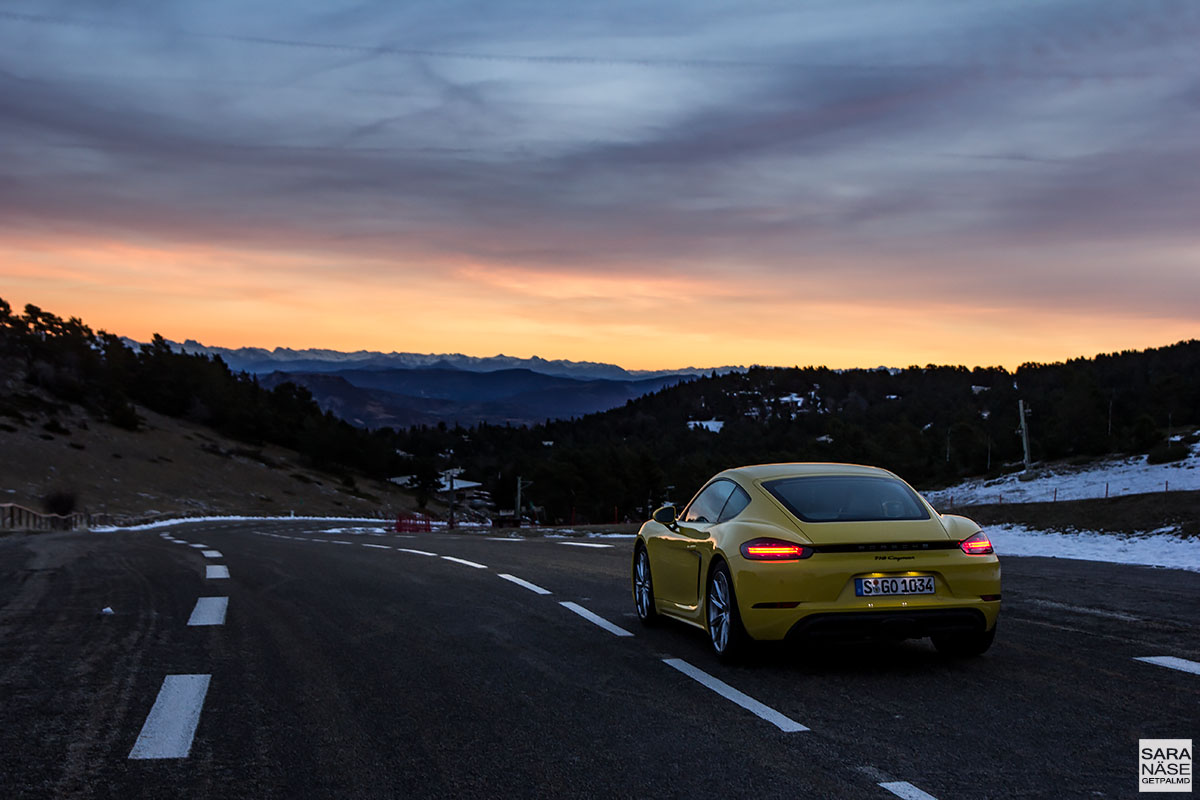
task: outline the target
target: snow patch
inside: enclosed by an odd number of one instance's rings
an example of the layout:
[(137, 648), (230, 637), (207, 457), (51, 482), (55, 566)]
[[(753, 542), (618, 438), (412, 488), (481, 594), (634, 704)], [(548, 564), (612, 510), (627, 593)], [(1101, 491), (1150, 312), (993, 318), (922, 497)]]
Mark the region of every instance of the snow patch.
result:
[(1195, 539), (1159, 533), (1141, 536), (1122, 535), (1093, 532), (1060, 533), (1041, 531), (1014, 524), (987, 526), (986, 531), (998, 555), (1050, 557), (1177, 569), (1200, 572), (1200, 547)]
[(990, 480), (969, 480), (945, 489), (924, 493), (929, 502), (942, 509), (956, 506), (989, 503), (1020, 503), (1099, 498), (1167, 491), (1200, 491), (1200, 443), (1193, 445), (1187, 459), (1165, 464), (1148, 464), (1145, 456), (1109, 460), (1081, 467), (1059, 464), (1036, 468), (1037, 476), (1026, 480), (1021, 480), (1021, 473), (1014, 473)]
[(280, 516), (200, 516), (168, 519), (128, 526), (104, 526), (92, 528), (91, 532), (139, 531), (160, 529), (177, 525), (201, 522), (262, 522), (285, 521), (302, 521), (388, 524), (388, 521), (377, 518), (361, 517)]

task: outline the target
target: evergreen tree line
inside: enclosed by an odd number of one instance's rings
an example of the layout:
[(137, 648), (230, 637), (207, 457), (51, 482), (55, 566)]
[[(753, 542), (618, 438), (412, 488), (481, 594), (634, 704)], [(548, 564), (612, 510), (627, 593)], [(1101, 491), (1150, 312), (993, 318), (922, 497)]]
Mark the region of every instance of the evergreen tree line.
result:
[[(1184, 457), (1187, 444), (1168, 441), (1168, 434), (1200, 426), (1200, 340), (1142, 352), (1130, 351), (1054, 364), (1027, 363), (1015, 370), (932, 365), (895, 371), (757, 367), (743, 373), (715, 374), (630, 401), (624, 407), (570, 421), (550, 421), (530, 429), (485, 425), (466, 428), (426, 427), (399, 434), (400, 447), (427, 464), (434, 459), (466, 469), (465, 477), (483, 482), (502, 508), (513, 507), (517, 476), (534, 483), (523, 496), (540, 507), (547, 521), (607, 522), (624, 518), (644, 519), (650, 509), (667, 500), (684, 504), (708, 477), (729, 466), (780, 461), (841, 461), (885, 466), (922, 488), (932, 488), (971, 476), (1012, 471), (1023, 467), (1018, 401), (1026, 403), (1031, 455), (1035, 461), (1066, 459), (1084, 461), (1107, 455), (1149, 453), (1153, 461)], [(718, 433), (688, 423), (710, 420), (724, 423)]]

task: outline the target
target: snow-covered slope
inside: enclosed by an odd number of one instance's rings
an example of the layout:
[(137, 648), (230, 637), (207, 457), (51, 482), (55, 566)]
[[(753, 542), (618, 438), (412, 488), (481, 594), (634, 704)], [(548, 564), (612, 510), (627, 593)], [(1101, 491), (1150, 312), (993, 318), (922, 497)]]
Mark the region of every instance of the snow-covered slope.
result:
[[(958, 506), (1001, 502), (1007, 504), (1088, 499), (1167, 491), (1200, 491), (1200, 443), (1196, 443), (1185, 460), (1166, 464), (1147, 464), (1145, 456), (1110, 460), (1080, 467), (1061, 464), (1039, 467), (1035, 478), (1023, 481), (1017, 473), (990, 480), (972, 480), (938, 491), (924, 493), (931, 503), (943, 511)], [(1176, 528), (1170, 527), (1148, 533), (1124, 534), (1088, 531), (1059, 532), (1039, 530), (1022, 525), (988, 525), (986, 530), (1000, 556), (1036, 556), (1085, 560), (1200, 571), (1200, 541), (1179, 535)]]
[(945, 489), (923, 493), (938, 509), (971, 504), (1042, 502), (1110, 497), (1164, 491), (1200, 491), (1200, 443), (1196, 443), (1186, 459), (1168, 464), (1148, 464), (1145, 456), (1111, 460), (1079, 467), (1062, 464), (1034, 468), (1038, 476), (1024, 481), (1019, 472), (988, 480), (969, 480)]

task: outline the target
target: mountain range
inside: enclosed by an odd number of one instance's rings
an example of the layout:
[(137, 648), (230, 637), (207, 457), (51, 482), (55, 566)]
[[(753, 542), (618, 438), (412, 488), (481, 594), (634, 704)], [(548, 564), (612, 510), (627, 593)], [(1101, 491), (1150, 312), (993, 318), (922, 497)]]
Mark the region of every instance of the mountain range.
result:
[(497, 424), (530, 425), (554, 419), (566, 419), (615, 408), (632, 399), (693, 378), (688, 375), (672, 375), (636, 380), (584, 380), (541, 374), (524, 368), (481, 372), (445, 369), (389, 369), (377, 370), (348, 369), (325, 372), (291, 372), (277, 371), (258, 376), (259, 383), (269, 389), (288, 381), (307, 388), (322, 408), (357, 426), (373, 429), (385, 427), (402, 428), (440, 423), (471, 425), (480, 421)]
[(498, 356), (482, 358), (455, 354), (386, 353), (369, 351), (345, 352), (321, 349), (220, 348), (189, 341), (167, 343), (175, 351), (220, 357), (233, 371), (252, 373), (267, 389), (289, 382), (308, 388), (320, 407), (357, 426), (372, 429), (418, 425), (488, 423), (521, 425), (577, 417), (618, 407), (630, 400), (703, 375), (741, 371), (743, 367), (700, 368), (690, 367), (673, 371), (628, 370), (612, 364)]
[[(190, 339), (182, 343), (167, 341), (174, 350), (184, 352), (220, 356), (231, 369), (256, 374), (275, 372), (334, 372), (349, 368), (364, 370), (413, 369), (458, 370), (476, 372), (522, 369), (544, 375), (591, 380), (601, 379), (622, 381), (679, 376), (693, 376), (744, 370), (743, 366), (703, 367), (687, 367), (669, 370), (628, 370), (616, 365), (589, 361), (549, 360), (538, 357), (524, 358), (502, 355), (479, 357), (456, 354), (426, 354), (368, 351), (345, 352), (325, 349), (305, 349), (244, 347), (235, 349), (207, 346)], [(126, 343), (135, 346), (140, 344), (128, 339)]]

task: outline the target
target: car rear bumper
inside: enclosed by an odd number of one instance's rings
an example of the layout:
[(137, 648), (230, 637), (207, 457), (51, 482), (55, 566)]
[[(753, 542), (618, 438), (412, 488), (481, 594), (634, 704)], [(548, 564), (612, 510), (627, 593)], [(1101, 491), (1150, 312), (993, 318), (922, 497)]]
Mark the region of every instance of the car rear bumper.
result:
[(888, 611), (864, 611), (816, 613), (804, 617), (791, 626), (785, 638), (788, 642), (823, 640), (833, 641), (898, 640), (945, 634), (983, 632), (990, 627), (988, 618), (981, 610), (974, 608), (951, 608), (947, 609), (912, 609)]
[[(918, 638), (931, 634), (918, 631), (982, 620), (983, 631), (992, 628), (1000, 612), (1001, 581), (999, 560), (993, 555), (969, 556), (956, 549), (924, 553), (895, 562), (888, 554), (817, 554), (810, 558), (788, 563), (751, 562), (735, 557), (735, 584), (743, 625), (753, 639), (777, 641), (789, 637), (793, 629), (832, 632), (840, 628), (849, 631), (852, 639), (859, 631), (875, 629), (874, 619), (889, 621), (880, 631), (883, 636), (888, 628), (897, 632), (891, 638)], [(857, 596), (855, 578), (931, 576), (936, 580), (934, 594)], [(919, 632), (898, 636), (905, 627)]]

